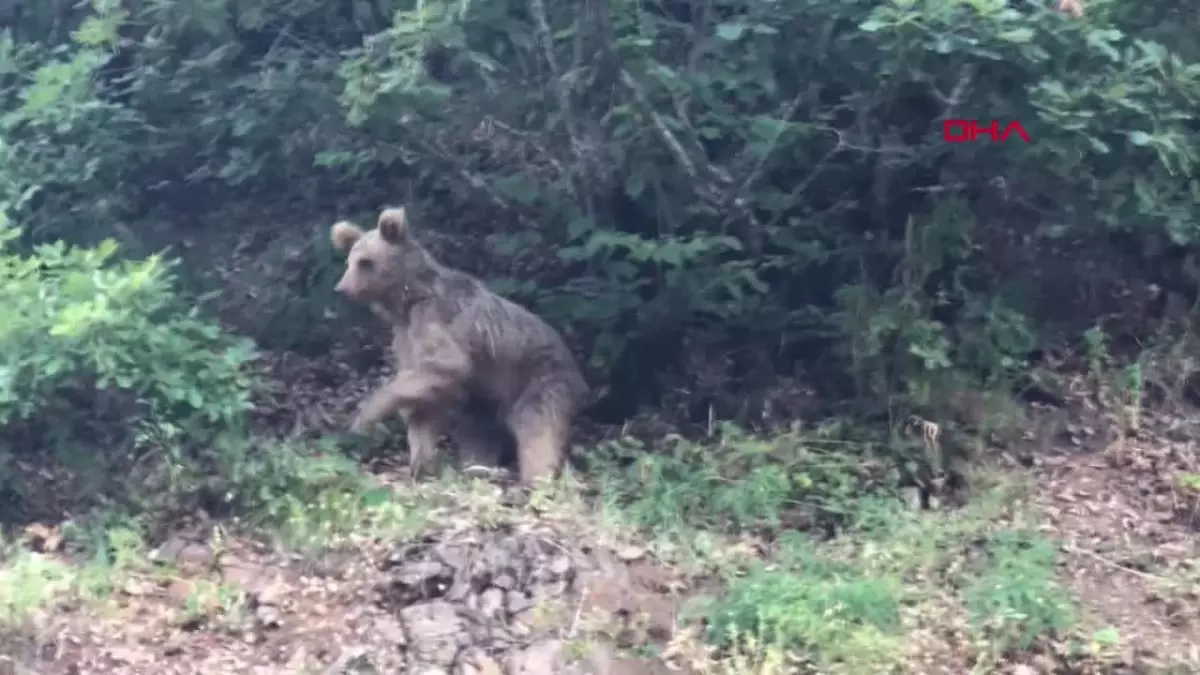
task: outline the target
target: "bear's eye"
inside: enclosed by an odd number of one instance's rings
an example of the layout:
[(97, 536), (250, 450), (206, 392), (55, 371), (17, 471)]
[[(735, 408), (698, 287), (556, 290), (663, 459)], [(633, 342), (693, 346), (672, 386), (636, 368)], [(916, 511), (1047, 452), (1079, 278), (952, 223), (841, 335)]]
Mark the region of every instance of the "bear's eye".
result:
[(362, 271), (371, 271), (374, 267), (374, 261), (370, 259), (359, 259), (356, 264), (358, 269)]

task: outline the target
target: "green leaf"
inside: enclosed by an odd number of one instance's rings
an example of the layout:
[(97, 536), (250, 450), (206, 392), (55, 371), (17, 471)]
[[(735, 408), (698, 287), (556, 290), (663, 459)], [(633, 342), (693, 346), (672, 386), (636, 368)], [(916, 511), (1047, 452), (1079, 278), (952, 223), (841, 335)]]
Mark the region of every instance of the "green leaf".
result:
[(560, 247), (555, 255), (561, 260), (571, 262), (586, 259), (588, 256), (582, 247), (576, 246)]
[(876, 18), (871, 18), (859, 24), (859, 29), (865, 32), (876, 32), (888, 26), (888, 24), (881, 20)]
[(568, 239), (572, 241), (579, 239), (584, 235), (592, 231), (595, 227), (592, 219), (586, 216), (582, 216), (574, 219), (568, 223), (567, 229)]
[(1143, 147), (1151, 145), (1153, 140), (1150, 134), (1143, 131), (1134, 131), (1128, 134), (1128, 136), (1131, 143), (1139, 147)]
[(524, 205), (530, 205), (536, 202), (539, 196), (536, 187), (524, 177), (519, 175), (502, 176), (494, 179), (493, 184), (497, 191), (507, 197)]
[(1010, 42), (1022, 44), (1028, 43), (1032, 41), (1034, 36), (1034, 31), (1027, 27), (1021, 27), (1001, 32), (998, 37), (1003, 40)]
[(736, 41), (743, 35), (747, 28), (745, 24), (738, 22), (729, 22), (720, 24), (716, 28), (716, 35), (723, 40), (732, 41)]
[(676, 267), (682, 263), (683, 259), (683, 251), (677, 242), (667, 242), (654, 251), (652, 257), (669, 266)]
[(368, 508), (376, 508), (387, 505), (393, 500), (394, 494), (391, 489), (385, 487), (381, 487), (363, 492), (362, 499), (363, 505)]

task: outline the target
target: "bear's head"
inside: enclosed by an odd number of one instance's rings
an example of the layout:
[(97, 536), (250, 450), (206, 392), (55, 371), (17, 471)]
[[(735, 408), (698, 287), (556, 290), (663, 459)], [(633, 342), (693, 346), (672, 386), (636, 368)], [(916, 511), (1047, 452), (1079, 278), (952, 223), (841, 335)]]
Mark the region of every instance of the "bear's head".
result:
[(354, 224), (344, 221), (336, 223), (331, 229), (331, 237), (334, 248), (347, 255), (347, 268), (334, 290), (358, 301), (388, 303), (407, 294), (416, 277), (425, 265), (426, 255), (412, 236), (404, 207), (384, 209), (380, 214), (376, 228), (365, 232)]

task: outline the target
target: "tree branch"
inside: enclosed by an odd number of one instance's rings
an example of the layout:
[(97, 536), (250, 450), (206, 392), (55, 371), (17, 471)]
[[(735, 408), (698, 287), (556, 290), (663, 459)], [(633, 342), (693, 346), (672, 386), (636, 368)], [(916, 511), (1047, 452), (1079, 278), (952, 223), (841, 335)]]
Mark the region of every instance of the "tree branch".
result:
[(578, 122), (576, 118), (568, 83), (559, 67), (554, 49), (553, 38), (544, 0), (530, 0), (531, 11), (536, 24), (537, 38), (553, 80), (552, 87), (558, 101), (572, 152), (579, 163), (583, 172), (582, 181), (571, 180), (571, 184), (576, 196), (585, 207), (589, 215), (593, 215), (591, 191), (587, 188), (593, 184), (590, 159), (584, 151), (584, 145), (581, 140)]

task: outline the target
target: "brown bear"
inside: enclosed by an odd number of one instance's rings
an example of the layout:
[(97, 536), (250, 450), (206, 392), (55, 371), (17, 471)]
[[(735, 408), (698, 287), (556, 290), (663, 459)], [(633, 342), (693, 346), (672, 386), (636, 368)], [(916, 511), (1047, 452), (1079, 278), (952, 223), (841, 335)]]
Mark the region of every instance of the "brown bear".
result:
[[(558, 332), (528, 310), (488, 290), (477, 277), (440, 265), (412, 234), (404, 208), (386, 208), (379, 217), (376, 229), (366, 232), (346, 221), (333, 225), (331, 233), (334, 248), (347, 254), (347, 268), (335, 290), (365, 304), (391, 324), (396, 375), (363, 403), (350, 428), (359, 433), (398, 410), (407, 421), (411, 472), (417, 476), (436, 452), (436, 442), (449, 425), (469, 425), (461, 435), (478, 448), (492, 421), (480, 418), (491, 409), (515, 441), (520, 480), (527, 485), (557, 473), (565, 459), (570, 426), (589, 390), (577, 363)], [(469, 404), (483, 400), (490, 405)]]

